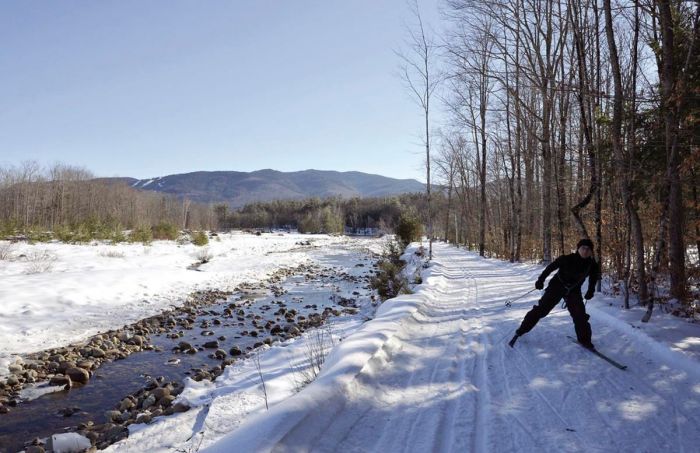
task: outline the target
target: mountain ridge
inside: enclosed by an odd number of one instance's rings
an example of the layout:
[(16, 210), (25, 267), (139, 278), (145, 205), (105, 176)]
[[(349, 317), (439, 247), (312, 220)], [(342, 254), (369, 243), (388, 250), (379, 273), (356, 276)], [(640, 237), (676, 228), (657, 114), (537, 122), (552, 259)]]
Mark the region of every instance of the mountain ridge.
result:
[(290, 172), (283, 172), (272, 169), (262, 169), (250, 172), (228, 171), (198, 171), (140, 179), (128, 177), (98, 178), (114, 182), (123, 182), (137, 189), (165, 193), (203, 203), (225, 203), (234, 208), (254, 202), (259, 202), (317, 197), (322, 198), (337, 196), (344, 198), (361, 197), (378, 197), (425, 191), (425, 185), (414, 179), (399, 179), (356, 171), (316, 170), (312, 169)]

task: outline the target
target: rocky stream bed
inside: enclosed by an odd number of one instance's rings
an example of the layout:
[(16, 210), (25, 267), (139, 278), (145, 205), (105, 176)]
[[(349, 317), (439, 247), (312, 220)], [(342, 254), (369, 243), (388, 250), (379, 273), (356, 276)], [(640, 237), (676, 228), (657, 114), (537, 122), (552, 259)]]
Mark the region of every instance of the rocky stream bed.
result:
[(0, 452), (52, 452), (51, 435), (58, 433), (77, 433), (90, 441), (89, 451), (102, 449), (128, 436), (128, 426), (135, 423), (149, 423), (155, 418), (189, 410), (188, 404), (176, 400), (184, 388), (183, 380), (188, 377), (197, 381), (216, 379), (228, 365), (245, 358), (261, 346), (293, 338), (310, 329), (318, 328), (332, 318), (344, 316), (357, 316), (360, 309), (371, 309), (375, 302), (370, 285), (375, 257), (366, 253), (357, 255), (350, 269), (346, 257), (326, 257), (321, 264), (306, 264), (298, 267), (280, 269), (264, 281), (241, 284), (231, 292), (211, 290), (192, 293), (183, 305), (116, 330), (102, 333), (80, 343), (26, 355), (10, 366), (11, 375), (0, 387)]

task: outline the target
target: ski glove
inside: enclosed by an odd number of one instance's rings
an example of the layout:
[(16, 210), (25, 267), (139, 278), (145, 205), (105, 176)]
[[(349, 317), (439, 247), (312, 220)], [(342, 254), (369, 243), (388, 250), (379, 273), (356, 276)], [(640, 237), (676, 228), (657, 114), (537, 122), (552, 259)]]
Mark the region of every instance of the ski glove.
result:
[(594, 296), (594, 289), (592, 288), (586, 292), (585, 296), (584, 296), (586, 300), (589, 300), (593, 298)]
[(542, 280), (538, 279), (535, 284), (535, 288), (539, 290), (542, 290), (544, 287), (544, 282)]

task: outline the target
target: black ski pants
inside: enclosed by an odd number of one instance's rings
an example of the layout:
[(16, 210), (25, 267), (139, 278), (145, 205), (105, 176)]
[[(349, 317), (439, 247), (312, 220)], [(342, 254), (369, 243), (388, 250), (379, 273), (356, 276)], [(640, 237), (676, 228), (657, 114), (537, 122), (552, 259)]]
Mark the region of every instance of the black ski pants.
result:
[(563, 286), (559, 280), (555, 277), (550, 282), (539, 302), (526, 314), (520, 326), (516, 332), (519, 335), (523, 335), (533, 329), (539, 320), (547, 316), (552, 309), (564, 298), (568, 310), (573, 320), (576, 334), (578, 341), (583, 344), (590, 344), (592, 335), (591, 327), (589, 321), (590, 316), (586, 314), (585, 305), (579, 288), (574, 288), (569, 291)]

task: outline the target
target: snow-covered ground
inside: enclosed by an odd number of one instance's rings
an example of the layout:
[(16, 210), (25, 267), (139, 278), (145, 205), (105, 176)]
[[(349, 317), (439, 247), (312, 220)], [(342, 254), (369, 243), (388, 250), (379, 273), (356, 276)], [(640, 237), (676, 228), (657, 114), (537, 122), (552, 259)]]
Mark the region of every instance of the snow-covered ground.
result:
[[(489, 259), (443, 244), (434, 244), (434, 259), (430, 267), (422, 270), (423, 283), (413, 293), (382, 303), (373, 319), (364, 323), (357, 317), (342, 318), (321, 332), (308, 331), (300, 338), (267, 348), (255, 358), (237, 362), (214, 382), (188, 382), (180, 399), (193, 405), (191, 411), (157, 419), (149, 425), (130, 425), (130, 438), (109, 447), (112, 452), (148, 452), (381, 451), (496, 451), (621, 451), (626, 452), (697, 451), (700, 434), (700, 326), (656, 311), (649, 324), (640, 323), (641, 309), (623, 310), (619, 300), (598, 294), (587, 305), (597, 348), (628, 366), (626, 371), (618, 370), (567, 339), (574, 331), (567, 311), (557, 308), (512, 349), (505, 345), (526, 312), (540, 297), (536, 291), (506, 307), (503, 302), (529, 290), (542, 268), (535, 265), (507, 263)], [(139, 246), (124, 246), (137, 262), (144, 262), (142, 289), (126, 264), (116, 272), (125, 275), (132, 295), (147, 292), (156, 300), (159, 291), (179, 296), (197, 285), (220, 285), (238, 257), (249, 278), (264, 275), (276, 266), (305, 260), (304, 252), (286, 253), (306, 236), (254, 237), (242, 237), (247, 246), (235, 246), (222, 239), (218, 268), (216, 257), (204, 272), (184, 271), (196, 249), (184, 247), (177, 260), (172, 256), (156, 270)], [(71, 278), (82, 285), (83, 307), (72, 310), (76, 326), (102, 308), (90, 286), (99, 282), (90, 273), (83, 279)], [(125, 296), (112, 296), (110, 309), (125, 323), (125, 314), (137, 319), (169, 304), (141, 306)], [(300, 391), (305, 365), (318, 338), (329, 352), (320, 376)], [(56, 312), (63, 310), (55, 288), (66, 287), (57, 275), (60, 259), (50, 274), (42, 275), (55, 290), (43, 289)], [(73, 259), (72, 266), (95, 265), (101, 245), (92, 254)], [(76, 338), (87, 334), (76, 328), (56, 334), (64, 338)], [(4, 314), (11, 287), (1, 286)], [(316, 244), (344, 241), (351, 239), (321, 237)], [(21, 330), (0, 318), (3, 327), (21, 335)], [(33, 278), (15, 269), (16, 282)], [(22, 313), (14, 301), (13, 319), (22, 320)], [(50, 333), (45, 333), (43, 343), (58, 343)], [(241, 255), (234, 255), (230, 248), (247, 248)], [(23, 292), (39, 290), (23, 282)], [(149, 254), (160, 256), (158, 243)], [(232, 253), (228, 265), (221, 255)], [(259, 250), (251, 260), (249, 249)], [(413, 267), (419, 264), (409, 252)], [(156, 277), (168, 283), (147, 281)], [(33, 301), (32, 311), (42, 305)]]
[[(321, 235), (283, 234), (264, 234), (260, 236), (243, 233), (231, 233), (212, 238), (208, 246), (198, 247), (191, 244), (180, 245), (172, 241), (154, 241), (152, 245), (95, 243), (90, 245), (74, 245), (58, 243), (41, 243), (33, 245), (22, 243), (12, 245), (8, 259), (0, 260), (0, 376), (7, 374), (7, 365), (14, 360), (14, 355), (60, 346), (84, 339), (98, 332), (116, 328), (160, 312), (172, 305), (180, 305), (191, 291), (206, 289), (230, 290), (242, 282), (261, 280), (281, 267), (291, 267), (311, 261), (310, 253), (329, 246), (369, 247), (381, 253), (383, 241)], [(212, 258), (197, 270), (188, 270), (189, 266), (198, 261), (206, 251)], [(7, 248), (7, 242), (0, 241), (0, 246)], [(309, 240), (311, 245), (298, 245)]]
[[(253, 452), (276, 451), (352, 451), (440, 451), (465, 452), (542, 451), (621, 452), (697, 451), (700, 440), (700, 326), (656, 312), (650, 324), (638, 323), (642, 311), (622, 311), (618, 300), (598, 295), (588, 303), (597, 348), (629, 366), (625, 372), (617, 369), (565, 338), (574, 332), (567, 310), (556, 309), (512, 349), (505, 345), (522, 318), (540, 294), (534, 293), (506, 308), (503, 301), (529, 291), (542, 267), (487, 259), (443, 244), (435, 244), (434, 260), (415, 293), (384, 302), (371, 322), (350, 321), (331, 327), (337, 338), (318, 379), (295, 394), (295, 371), (306, 358), (313, 332), (307, 332), (304, 338), (272, 347), (260, 355), (260, 371), (253, 359), (235, 365), (213, 383), (189, 383), (181, 398), (195, 405), (191, 411), (146, 425), (132, 426), (131, 437), (109, 448), (114, 452), (159, 451)], [(264, 379), (270, 410), (266, 410), (261, 375)]]

